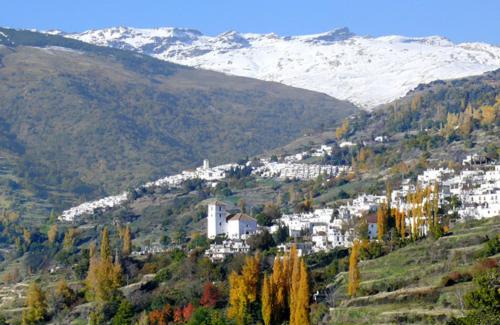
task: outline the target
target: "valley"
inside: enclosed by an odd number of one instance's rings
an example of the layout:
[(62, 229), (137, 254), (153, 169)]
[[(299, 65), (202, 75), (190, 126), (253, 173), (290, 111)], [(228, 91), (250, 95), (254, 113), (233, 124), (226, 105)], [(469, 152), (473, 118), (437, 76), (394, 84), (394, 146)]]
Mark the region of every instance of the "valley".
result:
[(0, 324), (77, 324), (202, 325), (407, 324), (494, 324), (500, 319), (498, 283), (500, 266), (500, 53), (498, 46), (481, 43), (454, 43), (442, 37), (357, 36), (345, 28), (319, 34), (296, 36), (230, 32), (210, 37), (192, 29), (167, 28), (147, 29), (120, 27), (77, 33), (0, 28)]

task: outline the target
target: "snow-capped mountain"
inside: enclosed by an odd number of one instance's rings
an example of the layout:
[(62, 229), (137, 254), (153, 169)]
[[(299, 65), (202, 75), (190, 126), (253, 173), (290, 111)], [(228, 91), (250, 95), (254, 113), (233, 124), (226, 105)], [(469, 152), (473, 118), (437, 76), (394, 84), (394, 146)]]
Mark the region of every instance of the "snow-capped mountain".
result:
[(372, 37), (358, 36), (343, 28), (320, 34), (283, 37), (273, 34), (242, 34), (232, 31), (215, 36), (207, 36), (194, 29), (168, 28), (146, 29), (118, 27), (73, 34), (63, 34), (68, 37), (99, 45), (131, 50), (150, 55), (160, 59), (195, 67), (213, 70), (230, 74), (261, 79), (326, 93), (334, 97), (351, 101), (367, 109), (393, 100), (404, 95), (419, 84), (439, 79), (458, 78), (482, 73), (500, 68), (500, 47), (482, 43), (467, 43), (455, 44), (443, 37), (435, 36), (418, 38), (399, 36)]

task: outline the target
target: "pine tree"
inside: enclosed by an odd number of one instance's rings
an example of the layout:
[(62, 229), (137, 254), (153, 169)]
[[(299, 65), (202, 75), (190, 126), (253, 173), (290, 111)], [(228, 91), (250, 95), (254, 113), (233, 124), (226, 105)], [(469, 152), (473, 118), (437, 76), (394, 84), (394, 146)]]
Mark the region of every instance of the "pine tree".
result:
[(358, 265), (359, 252), (360, 244), (358, 240), (355, 240), (351, 249), (351, 253), (349, 259), (349, 263), (348, 286), (348, 292), (349, 296), (353, 297), (355, 296), (360, 284), (360, 273)]
[(133, 307), (125, 298), (124, 300), (122, 300), (118, 308), (118, 310), (112, 320), (112, 325), (131, 325), (134, 314)]
[(27, 306), (22, 315), (22, 324), (25, 325), (37, 324), (43, 321), (47, 314), (47, 304), (45, 294), (42, 290), (37, 284), (33, 282), (30, 286), (27, 293), (26, 302)]
[(131, 238), (131, 232), (130, 227), (128, 224), (125, 228), (123, 236), (123, 242), (122, 253), (125, 257), (126, 256), (130, 255), (131, 251), (131, 245), (132, 247)]
[(261, 300), (261, 304), (262, 318), (264, 322), (265, 325), (270, 325), (271, 323), (271, 315), (273, 307), (272, 304), (272, 289), (270, 278), (266, 275), (264, 276), (261, 296), (262, 296)]

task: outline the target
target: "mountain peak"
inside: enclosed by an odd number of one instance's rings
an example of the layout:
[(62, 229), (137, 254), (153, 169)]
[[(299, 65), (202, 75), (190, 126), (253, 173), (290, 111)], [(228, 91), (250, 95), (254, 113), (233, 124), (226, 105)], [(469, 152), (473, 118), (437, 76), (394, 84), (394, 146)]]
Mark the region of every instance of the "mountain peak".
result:
[(305, 36), (306, 37), (305, 41), (315, 43), (326, 43), (328, 44), (334, 42), (346, 40), (357, 35), (353, 34), (346, 26), (341, 28), (336, 28), (326, 32), (318, 34)]

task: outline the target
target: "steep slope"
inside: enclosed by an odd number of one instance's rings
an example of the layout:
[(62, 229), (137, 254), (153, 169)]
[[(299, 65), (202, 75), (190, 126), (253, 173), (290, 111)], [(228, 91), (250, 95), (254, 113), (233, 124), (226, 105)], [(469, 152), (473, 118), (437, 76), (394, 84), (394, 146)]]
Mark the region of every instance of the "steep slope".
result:
[(482, 43), (469, 43), (455, 44), (442, 37), (436, 36), (413, 38), (401, 36), (368, 37), (356, 36), (345, 27), (320, 34), (284, 37), (273, 34), (242, 34), (232, 31), (213, 37), (191, 29), (171, 28), (143, 29), (120, 27), (64, 35), (94, 44), (136, 51), (169, 61), (231, 74), (278, 82), (297, 87), (323, 92), (337, 98), (349, 100), (366, 108), (389, 102), (404, 95), (419, 84), (441, 79), (450, 79), (474, 75), (500, 68), (500, 47)]
[(500, 217), (490, 219), (458, 224), (452, 230), (452, 234), (435, 240), (430, 238), (412, 243), (387, 255), (360, 263), (361, 282), (358, 296), (349, 300), (347, 296), (347, 273), (338, 274), (335, 284), (330, 287), (331, 291), (330, 301), (334, 306), (321, 324), (446, 324), (454, 317), (462, 317), (466, 312), (464, 295), (474, 288), (472, 277), (489, 264), (480, 261), (485, 256), (500, 262), (500, 255), (489, 256), (484, 253), (488, 240), (496, 237), (500, 230)]
[(91, 45), (57, 36), (51, 36), (32, 32), (0, 29), (0, 121), (1, 149), (14, 167), (14, 176), (21, 179), (18, 185), (33, 190), (36, 197), (47, 199), (58, 208), (66, 207), (77, 198), (92, 198), (104, 193), (119, 190), (182, 169), (197, 165), (205, 157), (218, 163), (258, 153), (266, 149), (282, 145), (309, 130), (333, 123), (357, 110), (354, 105), (334, 99), (325, 95), (272, 83), (184, 67), (130, 52)]

